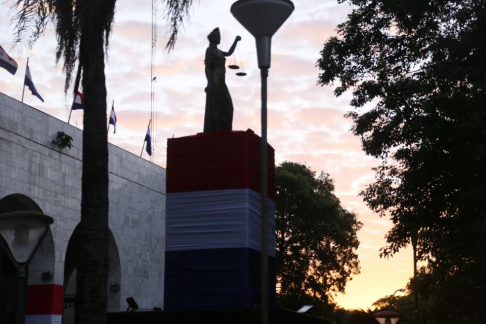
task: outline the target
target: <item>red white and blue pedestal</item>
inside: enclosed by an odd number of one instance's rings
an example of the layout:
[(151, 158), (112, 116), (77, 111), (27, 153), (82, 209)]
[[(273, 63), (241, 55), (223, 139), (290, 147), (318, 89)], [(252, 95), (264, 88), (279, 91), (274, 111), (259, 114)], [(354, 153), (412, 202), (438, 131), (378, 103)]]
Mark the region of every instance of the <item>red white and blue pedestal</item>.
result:
[(27, 294), (25, 324), (61, 324), (62, 313), (63, 309), (63, 286), (51, 284), (47, 284), (45, 285), (29, 285), (27, 288)]
[[(167, 166), (166, 254), (164, 310), (206, 309), (225, 308), (250, 308), (259, 303), (261, 270), (261, 235), (260, 154), (261, 139), (251, 131), (217, 131), (180, 138), (168, 139)], [(275, 273), (275, 223), (274, 180), (275, 168), (273, 147), (268, 146), (268, 153), (268, 248), (269, 270), (269, 296), (275, 297), (276, 278)]]

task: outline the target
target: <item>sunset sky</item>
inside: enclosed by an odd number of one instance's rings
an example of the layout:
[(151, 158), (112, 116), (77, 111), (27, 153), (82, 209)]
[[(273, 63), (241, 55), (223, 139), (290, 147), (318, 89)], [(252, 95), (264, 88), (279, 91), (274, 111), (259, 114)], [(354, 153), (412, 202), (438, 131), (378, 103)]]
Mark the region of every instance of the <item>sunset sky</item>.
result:
[[(357, 194), (375, 179), (372, 168), (379, 162), (363, 153), (358, 137), (353, 136), (350, 130), (352, 123), (342, 115), (352, 109), (349, 104), (350, 93), (335, 99), (332, 87), (321, 87), (316, 84), (319, 71), (315, 66), (324, 42), (335, 33), (336, 26), (345, 20), (352, 8), (346, 4), (338, 4), (336, 0), (293, 0), (295, 11), (275, 35), (272, 42), (272, 62), (268, 82), (268, 141), (275, 149), (276, 164), (286, 161), (304, 163), (318, 173), (322, 170), (329, 173), (335, 182), (336, 194), (344, 207), (356, 213), (364, 225), (358, 234), (360, 245), (358, 252), (362, 271), (347, 284), (346, 293), (336, 296), (336, 301), (345, 308), (368, 308), (376, 300), (405, 286), (413, 270), (411, 248), (389, 259), (379, 259), (379, 248), (385, 245), (384, 237), (392, 222), (371, 212)], [(166, 138), (193, 135), (203, 130), (206, 79), (204, 72), (204, 54), (208, 45), (207, 36), (216, 26), (220, 28), (222, 39), (219, 48), (227, 52), (237, 34), (242, 37), (233, 57), (227, 59), (228, 64), (235, 62), (244, 68), (245, 77), (237, 77), (234, 70), (227, 69), (226, 80), (235, 107), (233, 130), (245, 130), (250, 128), (260, 135), (260, 75), (257, 64), (254, 38), (231, 16), (230, 8), (234, 0), (196, 0), (189, 20), (179, 35), (175, 49), (169, 53), (164, 49), (167, 41), (163, 5), (158, 4), (158, 37), (155, 69), (156, 109), (157, 113), (153, 162), (161, 166), (166, 167)], [(151, 1), (122, 0), (118, 2), (106, 65), (107, 96), (107, 109), (111, 109), (113, 99), (118, 120), (116, 134), (110, 131), (108, 141), (135, 154), (140, 155), (150, 114), (151, 96)], [(0, 44), (20, 65), (15, 76), (0, 68), (0, 92), (21, 101), (26, 59), (30, 56), (29, 66), (35, 85), (46, 102), (42, 102), (26, 90), (24, 103), (67, 122), (72, 99), (72, 95), (64, 96), (64, 77), (61, 63), (56, 66), (55, 57), (56, 41), (52, 24), (30, 51), (25, 45), (13, 46), (13, 28), (9, 22), (14, 13), (10, 8), (11, 0), (0, 4)], [(74, 111), (70, 123), (82, 128), (82, 111)]]

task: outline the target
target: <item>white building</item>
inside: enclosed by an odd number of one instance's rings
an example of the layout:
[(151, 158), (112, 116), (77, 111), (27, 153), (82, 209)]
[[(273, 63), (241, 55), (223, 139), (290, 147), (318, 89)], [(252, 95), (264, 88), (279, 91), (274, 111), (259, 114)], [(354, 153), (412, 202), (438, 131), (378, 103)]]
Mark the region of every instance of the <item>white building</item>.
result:
[[(64, 122), (0, 93), (0, 210), (17, 206), (39, 210), (55, 219), (49, 232), (29, 265), (26, 323), (52, 323), (71, 322), (73, 308), (70, 298), (74, 293), (77, 258), (77, 235), (76, 227), (80, 220), (82, 153), (82, 131)], [(109, 143), (109, 197), (110, 201), (109, 226), (111, 230), (109, 250), (110, 262), (108, 293), (108, 311), (126, 310), (125, 298), (132, 295), (141, 308), (163, 307), (164, 278), (166, 170)], [(13, 322), (15, 303), (15, 268), (5, 252), (0, 249), (0, 324)], [(51, 142), (59, 131), (66, 133), (74, 139), (72, 148), (60, 149)]]

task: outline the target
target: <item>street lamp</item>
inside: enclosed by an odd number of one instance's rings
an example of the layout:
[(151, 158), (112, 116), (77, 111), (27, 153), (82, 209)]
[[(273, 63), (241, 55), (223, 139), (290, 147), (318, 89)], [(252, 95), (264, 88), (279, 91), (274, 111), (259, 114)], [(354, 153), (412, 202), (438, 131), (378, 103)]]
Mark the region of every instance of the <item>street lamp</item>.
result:
[(42, 213), (29, 211), (15, 211), (6, 213), (0, 215), (0, 234), (6, 244), (6, 250), (12, 260), (16, 266), (17, 270), (17, 289), (16, 324), (24, 324), (25, 320), (26, 290), (27, 288), (27, 266), (35, 252), (41, 243), (48, 230), (49, 225), (53, 223), (53, 218)]
[(380, 311), (376, 313), (375, 312), (374, 316), (377, 321), (381, 324), (396, 324), (399, 320), (401, 316), (401, 314), (397, 312), (391, 311)]
[(404, 288), (400, 288), (396, 290), (392, 296), (392, 299), (394, 299), (397, 292), (401, 292), (402, 293), (406, 292), (406, 289)]
[(396, 290), (392, 296), (390, 300), (390, 305), (394, 308), (396, 308), (397, 304), (396, 306), (396, 300), (395, 296), (397, 292), (401, 292), (402, 293), (406, 292), (406, 289), (404, 288), (400, 288)]
[(261, 99), (262, 103), (261, 120), (262, 135), (261, 146), (261, 323), (264, 324), (268, 323), (268, 257), (267, 234), (267, 206), (268, 186), (267, 163), (268, 165), (267, 146), (267, 80), (271, 59), (271, 38), (293, 12), (294, 6), (292, 2), (288, 0), (239, 0), (232, 5), (230, 10), (233, 15), (255, 38), (257, 51), (258, 65), (261, 71)]
[(394, 292), (393, 297), (394, 297), (397, 292), (402, 292), (402, 293), (406, 292), (406, 289), (404, 288), (400, 288), (398, 289)]

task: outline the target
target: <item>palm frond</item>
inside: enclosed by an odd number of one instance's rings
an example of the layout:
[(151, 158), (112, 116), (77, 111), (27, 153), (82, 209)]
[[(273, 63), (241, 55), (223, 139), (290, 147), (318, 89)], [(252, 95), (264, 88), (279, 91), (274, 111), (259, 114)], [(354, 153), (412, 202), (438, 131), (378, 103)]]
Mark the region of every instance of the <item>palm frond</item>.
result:
[(15, 0), (10, 8), (17, 11), (11, 21), (15, 26), (14, 43), (18, 44), (23, 42), (25, 40), (29, 48), (31, 48), (37, 39), (43, 34), (48, 23), (52, 16), (54, 9), (53, 2), (48, 0)]
[[(44, 32), (50, 20), (54, 23), (58, 45), (56, 51), (56, 63), (63, 59), (63, 70), (65, 74), (65, 94), (68, 91), (76, 64), (80, 57), (79, 51), (81, 34), (93, 36), (100, 35), (105, 46), (105, 54), (107, 50), (114, 19), (116, 0), (14, 0), (12, 9), (18, 11), (11, 20), (15, 27), (14, 43), (27, 42), (30, 49)], [(97, 55), (90, 50), (92, 43), (98, 41), (93, 37), (86, 37), (85, 52), (89, 56)], [(95, 62), (98, 58), (91, 57)]]
[(193, 4), (194, 0), (162, 0), (166, 5), (166, 10), (165, 17), (167, 20), (169, 25), (167, 34), (170, 34), (169, 39), (166, 45), (166, 49), (170, 50), (174, 49), (178, 34), (180, 29), (183, 28), (184, 20), (190, 20), (190, 12), (189, 10)]

